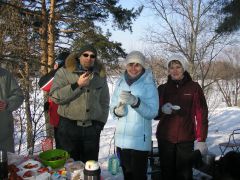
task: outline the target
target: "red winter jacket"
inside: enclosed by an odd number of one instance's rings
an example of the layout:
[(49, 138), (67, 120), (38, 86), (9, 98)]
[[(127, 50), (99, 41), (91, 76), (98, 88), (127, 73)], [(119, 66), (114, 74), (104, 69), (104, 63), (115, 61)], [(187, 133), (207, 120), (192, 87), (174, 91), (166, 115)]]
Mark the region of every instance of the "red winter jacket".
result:
[[(57, 112), (58, 108), (58, 105), (53, 102), (49, 97), (48, 99), (49, 107), (48, 111), (49, 117), (49, 121), (52, 126), (57, 127), (58, 127), (59, 121), (59, 116)], [(51, 72), (42, 77), (41, 77), (39, 85), (40, 85), (41, 90), (48, 92), (49, 92), (53, 82), (54, 76), (56, 71), (51, 71)]]
[(205, 141), (207, 137), (208, 129), (208, 109), (207, 105), (202, 89), (198, 83), (193, 81), (188, 72), (185, 71), (183, 80), (179, 81), (173, 81), (169, 75), (167, 83), (159, 86), (158, 89), (160, 101), (160, 107), (169, 102), (173, 105), (177, 105), (181, 107), (181, 109), (169, 115), (162, 113), (160, 108), (159, 111), (158, 117), (154, 118), (160, 120), (157, 128), (156, 137), (160, 140), (166, 140), (173, 143), (185, 142), (197, 140), (200, 141)]

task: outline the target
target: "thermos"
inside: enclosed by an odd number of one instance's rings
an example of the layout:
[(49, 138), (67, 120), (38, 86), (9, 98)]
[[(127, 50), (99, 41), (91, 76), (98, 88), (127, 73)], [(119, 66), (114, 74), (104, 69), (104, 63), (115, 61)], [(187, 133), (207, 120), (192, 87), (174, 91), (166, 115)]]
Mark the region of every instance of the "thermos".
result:
[(8, 178), (8, 167), (7, 156), (7, 152), (3, 150), (0, 150), (0, 180), (7, 180)]
[(91, 160), (90, 160), (86, 162), (84, 169), (84, 180), (100, 180), (100, 178), (101, 170), (99, 165), (97, 161)]

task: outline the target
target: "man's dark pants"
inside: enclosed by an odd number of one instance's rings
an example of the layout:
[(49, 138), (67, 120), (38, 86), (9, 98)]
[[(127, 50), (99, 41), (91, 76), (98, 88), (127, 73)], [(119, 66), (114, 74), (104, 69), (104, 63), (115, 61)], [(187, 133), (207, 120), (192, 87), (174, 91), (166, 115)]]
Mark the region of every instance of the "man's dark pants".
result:
[(77, 121), (68, 119), (60, 116), (60, 120), (58, 129), (57, 134), (59, 141), (60, 147), (65, 150), (70, 154), (70, 157), (77, 161), (79, 160), (85, 163), (86, 161), (90, 160), (94, 160), (98, 161), (99, 146), (100, 136), (101, 131), (103, 127), (102, 124), (101, 124), (96, 121), (92, 121), (92, 125), (87, 127), (77, 126)]

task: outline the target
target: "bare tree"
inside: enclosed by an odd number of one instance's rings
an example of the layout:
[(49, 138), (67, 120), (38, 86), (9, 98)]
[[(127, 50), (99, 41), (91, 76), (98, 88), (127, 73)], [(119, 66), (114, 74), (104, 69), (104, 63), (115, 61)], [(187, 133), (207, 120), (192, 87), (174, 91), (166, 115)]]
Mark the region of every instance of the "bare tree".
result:
[[(166, 66), (165, 67), (166, 61), (162, 58), (157, 56), (151, 55), (150, 56), (148, 59), (148, 63), (153, 72), (153, 74), (156, 80), (157, 85), (163, 84), (167, 79), (167, 75)], [(163, 77), (165, 78), (162, 78)]]
[(216, 74), (215, 78), (217, 79), (216, 84), (222, 95), (227, 106), (229, 107), (238, 105), (238, 101), (240, 92), (240, 66), (239, 61), (240, 57), (239, 52), (239, 47), (232, 47), (225, 51), (224, 50), (224, 54), (222, 57), (222, 62), (221, 60), (215, 68), (216, 70)]
[(217, 21), (216, 14), (212, 11), (217, 0), (213, 1), (207, 0), (145, 0), (148, 9), (149, 7), (156, 17), (156, 26), (149, 28), (146, 39), (156, 47), (158, 47), (165, 54), (171, 55), (172, 54), (180, 54), (186, 59), (189, 64), (189, 72), (195, 80), (199, 80), (203, 89), (205, 89), (210, 84), (209, 80), (205, 82), (211, 64), (214, 59), (224, 47), (227, 42), (225, 37), (221, 34), (217, 34), (214, 30), (217, 25)]
[[(15, 151), (19, 154), (28, 154), (26, 153), (32, 154), (39, 151), (41, 147), (37, 147), (36, 145), (41, 145), (41, 141), (45, 136), (46, 138), (46, 133), (47, 129), (46, 124), (43, 120), (44, 118), (43, 103), (42, 94), (37, 85), (38, 79), (39, 78), (35, 78), (31, 79), (31, 87), (33, 88), (29, 97), (28, 101), (25, 100), (25, 103), (18, 110), (14, 112), (15, 124), (15, 132), (14, 136), (15, 142), (15, 147), (17, 147), (17, 151)], [(30, 110), (28, 107), (30, 102)]]

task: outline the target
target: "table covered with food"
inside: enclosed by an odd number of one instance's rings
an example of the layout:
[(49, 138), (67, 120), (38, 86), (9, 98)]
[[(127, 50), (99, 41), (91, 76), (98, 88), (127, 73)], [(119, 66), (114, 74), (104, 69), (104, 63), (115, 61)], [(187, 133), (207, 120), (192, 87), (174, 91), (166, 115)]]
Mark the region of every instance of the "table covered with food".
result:
[(21, 156), (11, 153), (7, 153), (8, 159), (8, 179), (13, 180), (66, 180), (64, 179), (71, 180), (83, 180), (86, 175), (90, 172), (90, 176), (99, 176), (100, 180), (100, 169), (99, 164), (95, 161), (87, 161), (85, 165), (82, 161), (75, 161), (69, 157), (69, 155), (66, 151), (59, 149), (54, 149), (52, 150), (48, 150), (40, 153), (40, 154), (33, 156)]

